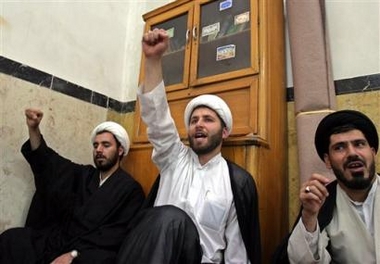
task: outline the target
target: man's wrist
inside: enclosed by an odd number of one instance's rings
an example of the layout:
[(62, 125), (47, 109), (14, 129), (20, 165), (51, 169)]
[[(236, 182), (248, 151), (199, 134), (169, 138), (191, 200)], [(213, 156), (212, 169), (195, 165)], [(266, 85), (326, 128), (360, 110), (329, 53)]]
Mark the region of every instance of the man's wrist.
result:
[(303, 224), (308, 232), (312, 233), (315, 232), (316, 228), (317, 228), (318, 220), (317, 215), (313, 216), (310, 216), (303, 213), (301, 219)]

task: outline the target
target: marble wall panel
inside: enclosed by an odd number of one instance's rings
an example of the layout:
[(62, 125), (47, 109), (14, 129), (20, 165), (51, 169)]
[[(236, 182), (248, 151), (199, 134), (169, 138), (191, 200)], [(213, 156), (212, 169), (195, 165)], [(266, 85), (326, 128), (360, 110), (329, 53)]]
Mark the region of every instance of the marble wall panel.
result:
[(97, 106), (28, 82), (0, 73), (0, 168), (0, 232), (11, 227), (22, 226), (24, 223), (29, 204), (34, 191), (34, 185), (33, 176), (29, 166), (20, 152), (20, 146), (29, 138), (25, 121), (24, 110), (29, 107), (40, 108), (45, 113), (40, 126), (42, 132), (49, 145), (62, 155), (76, 162), (85, 164), (92, 163), (92, 151), (89, 137), (92, 130), (98, 123), (107, 120), (107, 108)]

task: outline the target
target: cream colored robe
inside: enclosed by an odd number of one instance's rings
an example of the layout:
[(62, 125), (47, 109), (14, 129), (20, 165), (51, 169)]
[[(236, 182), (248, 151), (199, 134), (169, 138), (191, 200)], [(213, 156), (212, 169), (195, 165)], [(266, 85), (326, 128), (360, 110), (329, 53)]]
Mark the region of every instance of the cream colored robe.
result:
[[(318, 245), (318, 261), (314, 258), (304, 234), (301, 220), (298, 222), (289, 239), (288, 252), (290, 263), (333, 263), (352, 264), (356, 263), (361, 264), (380, 263), (380, 185), (379, 175), (376, 181), (377, 187), (374, 202), (374, 237), (372, 237), (356, 210), (353, 206), (345, 192), (337, 184), (337, 206), (333, 214), (333, 218), (329, 225), (319, 234)], [(326, 248), (330, 239), (331, 245), (331, 257)]]

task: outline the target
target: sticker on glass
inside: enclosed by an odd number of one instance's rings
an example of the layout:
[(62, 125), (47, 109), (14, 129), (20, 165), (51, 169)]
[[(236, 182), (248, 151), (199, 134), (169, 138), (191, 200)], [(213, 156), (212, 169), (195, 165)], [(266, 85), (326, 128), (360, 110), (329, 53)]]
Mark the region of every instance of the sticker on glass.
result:
[(222, 2), (219, 5), (219, 11), (222, 11), (228, 9), (232, 7), (232, 0), (226, 0)]
[(217, 47), (216, 61), (219, 61), (227, 59), (234, 58), (235, 57), (236, 47), (234, 44), (230, 44), (228, 45)]

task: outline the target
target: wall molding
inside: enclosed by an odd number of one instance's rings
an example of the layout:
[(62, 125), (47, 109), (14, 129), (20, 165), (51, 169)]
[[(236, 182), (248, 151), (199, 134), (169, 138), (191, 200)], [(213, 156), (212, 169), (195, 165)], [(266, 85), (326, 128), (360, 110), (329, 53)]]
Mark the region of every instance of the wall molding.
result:
[(128, 102), (121, 102), (112, 98), (89, 89), (75, 84), (29, 66), (9, 59), (2, 56), (0, 56), (0, 72), (28, 82), (30, 82), (44, 88), (50, 89), (86, 102), (102, 107), (113, 110), (119, 113), (123, 113), (134, 112), (136, 101)]
[[(334, 81), (335, 91), (336, 95), (349, 94), (359, 93), (373, 91), (380, 90), (380, 73), (369, 75), (355, 77), (346, 79), (336, 80)], [(287, 98), (287, 102), (291, 102), (294, 101), (294, 87), (288, 87), (286, 94)]]
[[(110, 109), (119, 113), (125, 113), (134, 112), (135, 110), (136, 101), (124, 102), (119, 101), (107, 96), (67, 81), (55, 76), (4, 57), (0, 55), (0, 72), (35, 84), (41, 87), (47, 88), (92, 104), (109, 109)], [(334, 81), (336, 95), (359, 93), (371, 91), (380, 90), (380, 73), (368, 75)], [(287, 102), (291, 102), (294, 101), (294, 87), (288, 87), (286, 90)]]

